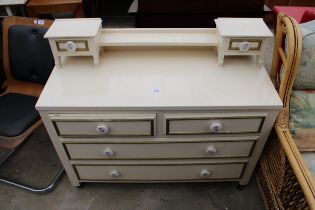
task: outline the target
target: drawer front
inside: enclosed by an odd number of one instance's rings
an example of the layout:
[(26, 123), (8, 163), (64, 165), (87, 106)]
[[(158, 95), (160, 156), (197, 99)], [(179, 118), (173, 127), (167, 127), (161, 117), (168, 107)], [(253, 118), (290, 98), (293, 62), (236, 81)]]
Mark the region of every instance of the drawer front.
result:
[(263, 116), (219, 116), (205, 115), (201, 114), (199, 115), (165, 115), (166, 135), (188, 135), (211, 134), (226, 134), (249, 133), (259, 133), (262, 127), (265, 117)]
[(89, 137), (96, 137), (119, 136), (153, 136), (155, 128), (154, 127), (155, 118), (155, 114), (137, 114), (133, 115), (112, 114), (106, 115), (102, 114), (98, 115), (80, 114), (66, 114), (64, 115), (50, 115), (50, 119), (51, 118), (58, 134), (58, 135), (66, 137), (68, 136)]
[(115, 181), (119, 180), (132, 181), (168, 181), (200, 180), (207, 179), (205, 180), (218, 179), (235, 179), (240, 178), (244, 164), (240, 163), (229, 163), (227, 164), (199, 165), (130, 165), (123, 165), (113, 166), (109, 165), (95, 166), (79, 165), (75, 166), (76, 171), (77, 170), (80, 180), (92, 180), (99, 181), (104, 180), (104, 181), (108, 180)]
[(238, 51), (242, 52), (251, 51), (260, 51), (261, 49), (262, 43), (262, 39), (253, 39), (239, 38), (237, 39), (229, 39), (228, 46), (227, 50), (232, 51)]
[(55, 41), (58, 52), (68, 52), (72, 53), (78, 51), (90, 51), (89, 47), (88, 40), (57, 40)]
[(255, 141), (241, 141), (239, 142), (217, 142), (195, 143), (169, 143), (165, 142), (157, 143), (150, 143), (118, 144), (65, 144), (65, 146), (71, 159), (146, 159), (189, 158), (200, 158), (223, 157), (245, 157), (249, 156)]

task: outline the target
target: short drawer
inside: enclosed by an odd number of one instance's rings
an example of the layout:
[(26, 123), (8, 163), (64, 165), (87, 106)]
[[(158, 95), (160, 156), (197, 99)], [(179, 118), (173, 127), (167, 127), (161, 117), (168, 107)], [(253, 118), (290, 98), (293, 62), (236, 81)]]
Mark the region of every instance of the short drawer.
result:
[(167, 114), (164, 116), (165, 122), (165, 131), (166, 135), (188, 135), (211, 134), (226, 134), (249, 133), (259, 133), (261, 129), (264, 122), (265, 116), (254, 116), (250, 115), (246, 116), (235, 115), (217, 114), (189, 114), (185, 115), (179, 114)]
[(55, 40), (56, 46), (58, 52), (69, 52), (86, 51), (90, 51), (89, 47), (88, 40)]
[(72, 136), (87, 137), (92, 136), (96, 137), (117, 136), (153, 136), (155, 128), (154, 124), (155, 122), (155, 114), (92, 114), (51, 114), (50, 117), (59, 136)]
[(117, 181), (121, 180), (130, 181), (174, 181), (197, 180), (226, 179), (235, 179), (240, 178), (244, 165), (243, 163), (229, 163), (225, 164), (216, 164), (208, 165), (204, 164), (188, 165), (119, 165), (115, 166), (109, 165), (76, 165), (75, 168), (77, 170), (78, 174), (80, 180), (103, 181)]
[(238, 39), (231, 38), (230, 40), (229, 38), (227, 50), (232, 51), (238, 51), (242, 52), (253, 51), (260, 51), (261, 49), (262, 44), (263, 40), (261, 39), (254, 39), (240, 38), (236, 38)]
[(249, 156), (255, 141), (243, 141), (237, 142), (215, 142), (181, 143), (160, 142), (156, 143), (144, 143), (122, 144), (65, 144), (66, 149), (71, 159), (169, 159), (192, 158), (200, 158), (223, 157), (245, 157)]

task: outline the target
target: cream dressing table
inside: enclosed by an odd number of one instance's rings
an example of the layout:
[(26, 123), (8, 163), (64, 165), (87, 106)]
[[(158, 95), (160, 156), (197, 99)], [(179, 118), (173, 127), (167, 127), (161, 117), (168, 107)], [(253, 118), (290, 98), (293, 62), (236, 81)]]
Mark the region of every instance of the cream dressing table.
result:
[(60, 68), (55, 67), (36, 105), (62, 163), (73, 186), (79, 186), (83, 182), (148, 182), (237, 181), (241, 186), (248, 183), (279, 110), (282, 104), (264, 67), (256, 65), (255, 56), (226, 56), (223, 65), (218, 64), (217, 47), (219, 43), (216, 28), (212, 29), (101, 29), (98, 37), (100, 50), (98, 65), (94, 65), (93, 56), (62, 56)]

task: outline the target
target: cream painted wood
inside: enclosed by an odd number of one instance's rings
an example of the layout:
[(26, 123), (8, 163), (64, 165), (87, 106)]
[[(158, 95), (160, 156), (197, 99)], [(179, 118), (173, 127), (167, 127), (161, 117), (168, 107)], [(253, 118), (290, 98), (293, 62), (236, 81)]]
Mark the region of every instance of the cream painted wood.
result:
[(68, 19), (56, 19), (53, 24), (50, 28), (45, 35), (45, 38), (58, 38), (62, 37), (66, 38), (79, 37), (94, 37), (98, 34), (99, 27), (102, 21), (100, 18), (78, 18), (70, 19), (72, 18)]
[(26, 0), (1, 0), (0, 2), (0, 6), (15, 5), (22, 5), (26, 3), (28, 1)]
[(123, 113), (125, 114), (119, 113), (103, 113), (105, 112), (99, 113), (94, 113), (96, 112), (90, 113), (86, 112), (78, 113), (79, 112), (73, 113), (67, 112), (63, 113), (61, 112), (57, 114), (50, 114), (49, 116), (51, 120), (56, 121), (102, 121), (100, 120), (109, 121), (117, 121), (121, 120), (132, 121), (153, 120), (155, 120), (156, 116), (156, 114), (148, 113)]
[[(0, 2), (0, 6), (4, 6), (5, 9), (8, 16), (12, 16), (13, 15), (12, 8), (10, 7), (15, 6), (21, 6), (22, 4), (22, 6), (29, 0), (1, 0)], [(4, 17), (2, 16), (0, 16), (0, 17)]]
[[(244, 185), (248, 183), (275, 119), (276, 115), (282, 104), (264, 67), (258, 67), (252, 56), (228, 56), (224, 66), (218, 64), (215, 50), (215, 42), (222, 43), (222, 37), (214, 38), (215, 30), (193, 29), (181, 29), (177, 32), (173, 29), (105, 29), (98, 32), (101, 33), (99, 43), (104, 49), (100, 54), (100, 66), (94, 66), (90, 57), (62, 56), (62, 69), (54, 69), (36, 105), (69, 178), (72, 185), (79, 186), (81, 182), (95, 181), (99, 182), (158, 181), (196, 181), (235, 180)], [(146, 122), (148, 116), (153, 120), (154, 136), (116, 136), (96, 135), (97, 130), (108, 134), (113, 128), (106, 123), (120, 122), (114, 120), (124, 119), (127, 125), (115, 131), (141, 132), (147, 134), (150, 125), (142, 123), (132, 128), (134, 122)], [(202, 131), (206, 128), (217, 132), (220, 128), (223, 133), (175, 135), (167, 135), (166, 117), (176, 119), (170, 122), (170, 131)], [(201, 120), (182, 119), (186, 117), (201, 117)], [(200, 174), (209, 177), (203, 179)], [(99, 157), (105, 154), (107, 158)]]
[[(165, 127), (166, 135), (194, 135), (220, 133), (259, 133), (264, 120), (266, 116), (260, 116), (249, 114), (238, 115), (233, 113), (229, 114), (217, 114), (219, 113), (213, 114), (203, 113), (205, 114), (167, 114), (164, 116), (165, 120)], [(214, 126), (220, 126), (217, 128)]]
[(217, 46), (218, 42), (215, 28), (198, 28), (194, 29), (180, 28), (173, 29), (153, 28), (139, 28), (135, 29), (129, 28), (127, 29), (102, 29), (101, 34), (100, 42), (100, 46), (106, 46), (104, 47), (115, 46), (175, 46)]
[(97, 115), (89, 114), (57, 114), (53, 115), (50, 115), (50, 117), (54, 122), (59, 135), (64, 136), (100, 136), (104, 137), (111, 136), (153, 136), (155, 133), (155, 114), (128, 114), (124, 115), (120, 114), (101, 114)]
[(68, 176), (70, 183), (74, 186), (80, 186), (80, 184), (76, 173), (73, 167), (70, 163), (66, 152), (63, 145), (60, 141), (56, 140), (58, 139), (58, 135), (50, 118), (49, 117), (49, 112), (44, 111), (40, 111), (42, 112), (39, 112), (43, 122), (51, 140), (53, 145), (64, 168)]
[(259, 67), (263, 64), (263, 56), (266, 38), (272, 37), (273, 35), (264, 22), (262, 18), (219, 18), (215, 20), (217, 29), (217, 33), (219, 42), (218, 47), (218, 63), (223, 64), (224, 57), (228, 55), (253, 55), (257, 56), (257, 63)]
[(168, 180), (178, 181), (183, 180), (195, 180), (201, 179), (205, 180), (210, 179), (235, 179), (240, 178), (244, 164), (221, 164), (211, 165), (207, 164), (208, 165), (147, 165), (142, 166), (140, 165), (132, 166), (127, 165), (111, 166), (92, 166), (76, 165), (75, 168), (77, 170), (80, 180), (106, 180), (110, 181), (121, 180), (128, 180), (132, 181), (137, 180), (145, 180), (149, 181), (153, 180), (157, 180), (161, 181)]
[(278, 110), (274, 110), (269, 112), (267, 118), (266, 118), (260, 134), (260, 138), (256, 143), (249, 161), (245, 168), (243, 175), (239, 182), (241, 185), (245, 185), (249, 182), (251, 175), (253, 172), (255, 168), (257, 162), (263, 149), (272, 128), (277, 116), (278, 112)]
[(39, 110), (135, 110), (245, 110), (276, 109), (280, 108), (282, 104), (264, 67), (258, 68), (253, 57), (227, 57), (228, 62), (223, 66), (218, 65), (216, 53), (212, 50), (204, 47), (184, 48), (131, 48), (116, 47), (118, 48), (107, 48), (100, 56), (102, 61), (98, 67), (94, 67), (89, 57), (65, 57), (62, 69), (54, 69), (36, 105)]
[(110, 160), (112, 159), (106, 160), (70, 160), (69, 162), (73, 165), (85, 165), (98, 166), (109, 165), (113, 166), (128, 165), (208, 165), (206, 164), (214, 165), (219, 164), (223, 165), (228, 164), (236, 164), (240, 163), (245, 164), (248, 162), (249, 158), (245, 157), (241, 157), (239, 158), (220, 158), (198, 159), (184, 159), (180, 160), (176, 159), (168, 159), (162, 160), (158, 159), (146, 160), (147, 159), (139, 160)]
[[(56, 122), (56, 125), (61, 136), (81, 136), (85, 137), (90, 136), (100, 136), (104, 137), (109, 136), (154, 136), (154, 127), (151, 123), (151, 121), (139, 121), (135, 122), (131, 121), (123, 122), (124, 121), (114, 122), (107, 122), (100, 121), (96, 122)], [(102, 131), (102, 127), (108, 128), (108, 131)]]
[(90, 144), (88, 143), (95, 144), (130, 144), (153, 143), (199, 143), (222, 142), (228, 142), (257, 141), (260, 137), (257, 135), (238, 135), (232, 134), (234, 135), (213, 135), (205, 137), (195, 136), (191, 137), (187, 136), (179, 137), (178, 136), (151, 138), (153, 137), (131, 137), (125, 138), (127, 137), (100, 138), (96, 138), (92, 137), (88, 138), (66, 137), (59, 137), (57, 140), (65, 144), (69, 143), (70, 144), (76, 144), (74, 143), (83, 144)]
[(232, 38), (234, 39), (229, 39), (228, 42), (230, 44), (226, 45), (225, 51), (232, 50), (240, 51), (239, 47), (242, 42), (249, 42), (249, 49), (247, 50), (254, 51), (260, 51), (261, 49), (261, 44), (263, 40), (261, 39), (252, 39), (248, 38), (242, 39), (238, 39)]
[[(102, 20), (99, 18), (77, 18), (75, 19), (56, 19), (45, 35), (44, 37), (49, 39), (49, 41), (53, 54), (55, 60), (55, 64), (59, 69), (61, 66), (61, 57), (66, 56), (93, 56), (94, 61), (94, 65), (99, 65), (99, 50), (100, 52), (99, 42), (101, 31), (101, 24)], [(84, 28), (84, 30), (81, 29)]]
[(71, 159), (160, 159), (197, 158), (230, 157), (245, 157), (249, 156), (253, 145), (254, 145), (254, 141), (230, 142), (218, 142), (196, 143), (170, 143), (166, 141), (162, 142), (157, 142), (153, 143), (147, 142), (127, 144), (65, 144), (66, 149)]
[(267, 26), (264, 22), (262, 18), (219, 18), (215, 20), (218, 32), (224, 37), (272, 37), (273, 35)]

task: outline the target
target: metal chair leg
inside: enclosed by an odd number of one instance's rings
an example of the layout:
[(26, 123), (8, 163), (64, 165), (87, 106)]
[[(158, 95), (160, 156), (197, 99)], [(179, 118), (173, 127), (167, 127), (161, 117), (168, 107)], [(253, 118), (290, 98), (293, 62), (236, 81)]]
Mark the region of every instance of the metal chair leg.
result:
[[(60, 179), (64, 173), (64, 168), (62, 167), (57, 173), (55, 177), (52, 180), (46, 187), (40, 188), (35, 187), (25, 184), (20, 183), (6, 179), (0, 177), (0, 183), (4, 183), (10, 185), (26, 190), (35, 193), (42, 193), (49, 192), (53, 190)], [(0, 166), (4, 164), (4, 163), (11, 155), (15, 153), (15, 151), (19, 148), (15, 148), (11, 150), (0, 160)]]

